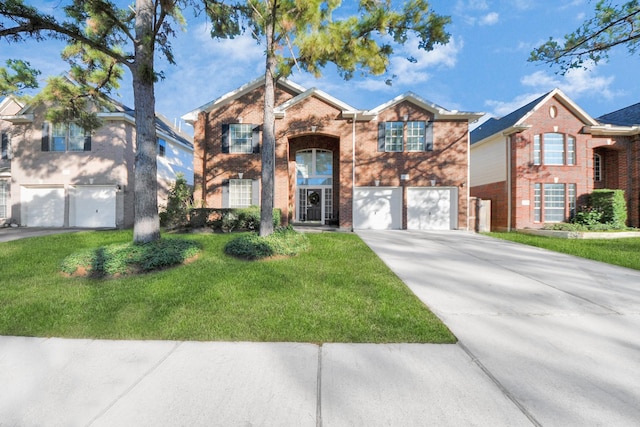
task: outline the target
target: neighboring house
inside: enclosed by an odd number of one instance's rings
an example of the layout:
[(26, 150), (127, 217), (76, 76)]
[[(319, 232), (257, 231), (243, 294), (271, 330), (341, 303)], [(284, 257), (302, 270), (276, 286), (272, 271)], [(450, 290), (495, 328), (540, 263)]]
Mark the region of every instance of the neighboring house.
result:
[(586, 203), (586, 197), (596, 188), (624, 189), (627, 195), (630, 209), (629, 224), (638, 226), (637, 142), (633, 143), (633, 129), (627, 126), (617, 127), (602, 124), (590, 116), (560, 90), (556, 89), (500, 119), (490, 119), (471, 132), (471, 161), (470, 176), (472, 196), (491, 201), (491, 229), (504, 230), (542, 227), (546, 223), (568, 221), (575, 214), (577, 207)]
[[(318, 89), (306, 89), (288, 80), (279, 80), (276, 93), (275, 207), (282, 211), (284, 223), (337, 224), (344, 229), (468, 229), (468, 211), (469, 123), (482, 116), (477, 113), (450, 111), (409, 92), (369, 111), (358, 110)], [(260, 204), (261, 155), (264, 81), (262, 77), (182, 116), (195, 127), (194, 146), (195, 204), (213, 208), (243, 207)]]
[[(0, 165), (0, 223), (37, 227), (110, 227), (125, 228), (133, 226), (134, 208), (135, 118), (132, 110), (112, 100), (112, 110), (98, 113), (103, 122), (102, 127), (88, 134), (73, 123), (53, 124), (45, 121), (45, 106), (22, 105), (6, 97), (0, 106), (0, 128), (2, 132), (3, 161)], [(167, 190), (178, 172), (183, 173), (189, 183), (193, 184), (193, 147), (191, 138), (176, 130), (163, 116), (157, 116), (156, 127), (158, 142), (158, 193), (159, 205), (166, 199)], [(4, 159), (5, 145), (7, 154), (8, 159)]]

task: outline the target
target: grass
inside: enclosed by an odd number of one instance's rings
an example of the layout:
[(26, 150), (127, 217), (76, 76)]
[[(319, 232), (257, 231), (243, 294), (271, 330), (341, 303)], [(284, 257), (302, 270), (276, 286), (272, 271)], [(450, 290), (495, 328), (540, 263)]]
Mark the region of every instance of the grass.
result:
[(488, 234), (494, 237), (543, 248), (554, 251), (625, 267), (633, 269), (640, 270), (640, 238), (602, 239), (567, 239), (523, 234), (515, 232), (493, 232)]
[(21, 240), (0, 244), (0, 335), (118, 339), (220, 340), (229, 341), (352, 342), (384, 343), (389, 342), (452, 343), (456, 339), (448, 330), (375, 255), (355, 234), (309, 234), (310, 250), (295, 257), (252, 262), (240, 260), (223, 253), (225, 243), (237, 236), (227, 234), (179, 236), (196, 242), (202, 249), (195, 262), (153, 273), (105, 280), (81, 277), (65, 277), (60, 271), (60, 263), (65, 257), (82, 249), (127, 242), (132, 238), (130, 231), (103, 231), (62, 234)]

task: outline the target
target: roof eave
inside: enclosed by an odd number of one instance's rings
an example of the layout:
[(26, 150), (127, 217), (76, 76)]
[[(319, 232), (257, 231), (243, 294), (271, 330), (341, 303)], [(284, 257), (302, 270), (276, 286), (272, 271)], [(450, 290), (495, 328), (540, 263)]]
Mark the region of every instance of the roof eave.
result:
[(625, 136), (640, 135), (640, 125), (628, 126), (601, 125), (600, 125), (596, 126), (585, 126), (582, 130), (586, 133), (598, 136)]
[(34, 120), (34, 114), (19, 114), (21, 115), (0, 116), (0, 120), (4, 120), (14, 124), (25, 123), (32, 123)]

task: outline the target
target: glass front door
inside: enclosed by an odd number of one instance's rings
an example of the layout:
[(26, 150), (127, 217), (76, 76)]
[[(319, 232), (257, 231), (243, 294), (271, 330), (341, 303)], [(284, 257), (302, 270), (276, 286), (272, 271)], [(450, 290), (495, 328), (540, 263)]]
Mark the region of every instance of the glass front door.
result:
[(323, 223), (333, 218), (333, 199), (332, 195), (333, 177), (333, 153), (327, 150), (315, 149), (308, 149), (296, 152), (296, 169), (297, 173), (296, 182), (297, 187), (296, 216), (297, 221), (304, 222), (319, 222)]

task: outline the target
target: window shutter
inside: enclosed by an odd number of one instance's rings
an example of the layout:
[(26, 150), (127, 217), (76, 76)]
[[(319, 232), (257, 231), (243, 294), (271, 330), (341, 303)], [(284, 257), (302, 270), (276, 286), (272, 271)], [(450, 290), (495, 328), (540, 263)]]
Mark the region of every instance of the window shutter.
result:
[(84, 140), (84, 151), (91, 151), (91, 134), (86, 134)]
[(230, 206), (230, 194), (229, 196), (230, 183), (228, 179), (224, 179), (222, 183), (222, 208), (229, 208)]
[(42, 130), (41, 151), (49, 151), (49, 123), (45, 122), (44, 121), (42, 128)]
[(222, 134), (221, 149), (222, 153), (229, 153), (229, 141), (230, 139), (229, 124), (222, 124)]
[(384, 152), (385, 150), (385, 122), (380, 122), (378, 125), (378, 151), (380, 152)]
[(260, 180), (256, 179), (252, 181), (252, 205), (257, 206), (261, 205), (260, 204)]
[(261, 126), (257, 125), (253, 128), (252, 141), (252, 153), (257, 154), (261, 153), (260, 152), (260, 127)]
[(427, 122), (425, 125), (425, 151), (433, 151), (433, 122)]
[(2, 133), (1, 138), (1, 158), (4, 159), (9, 159), (9, 141), (8, 136), (6, 133)]

